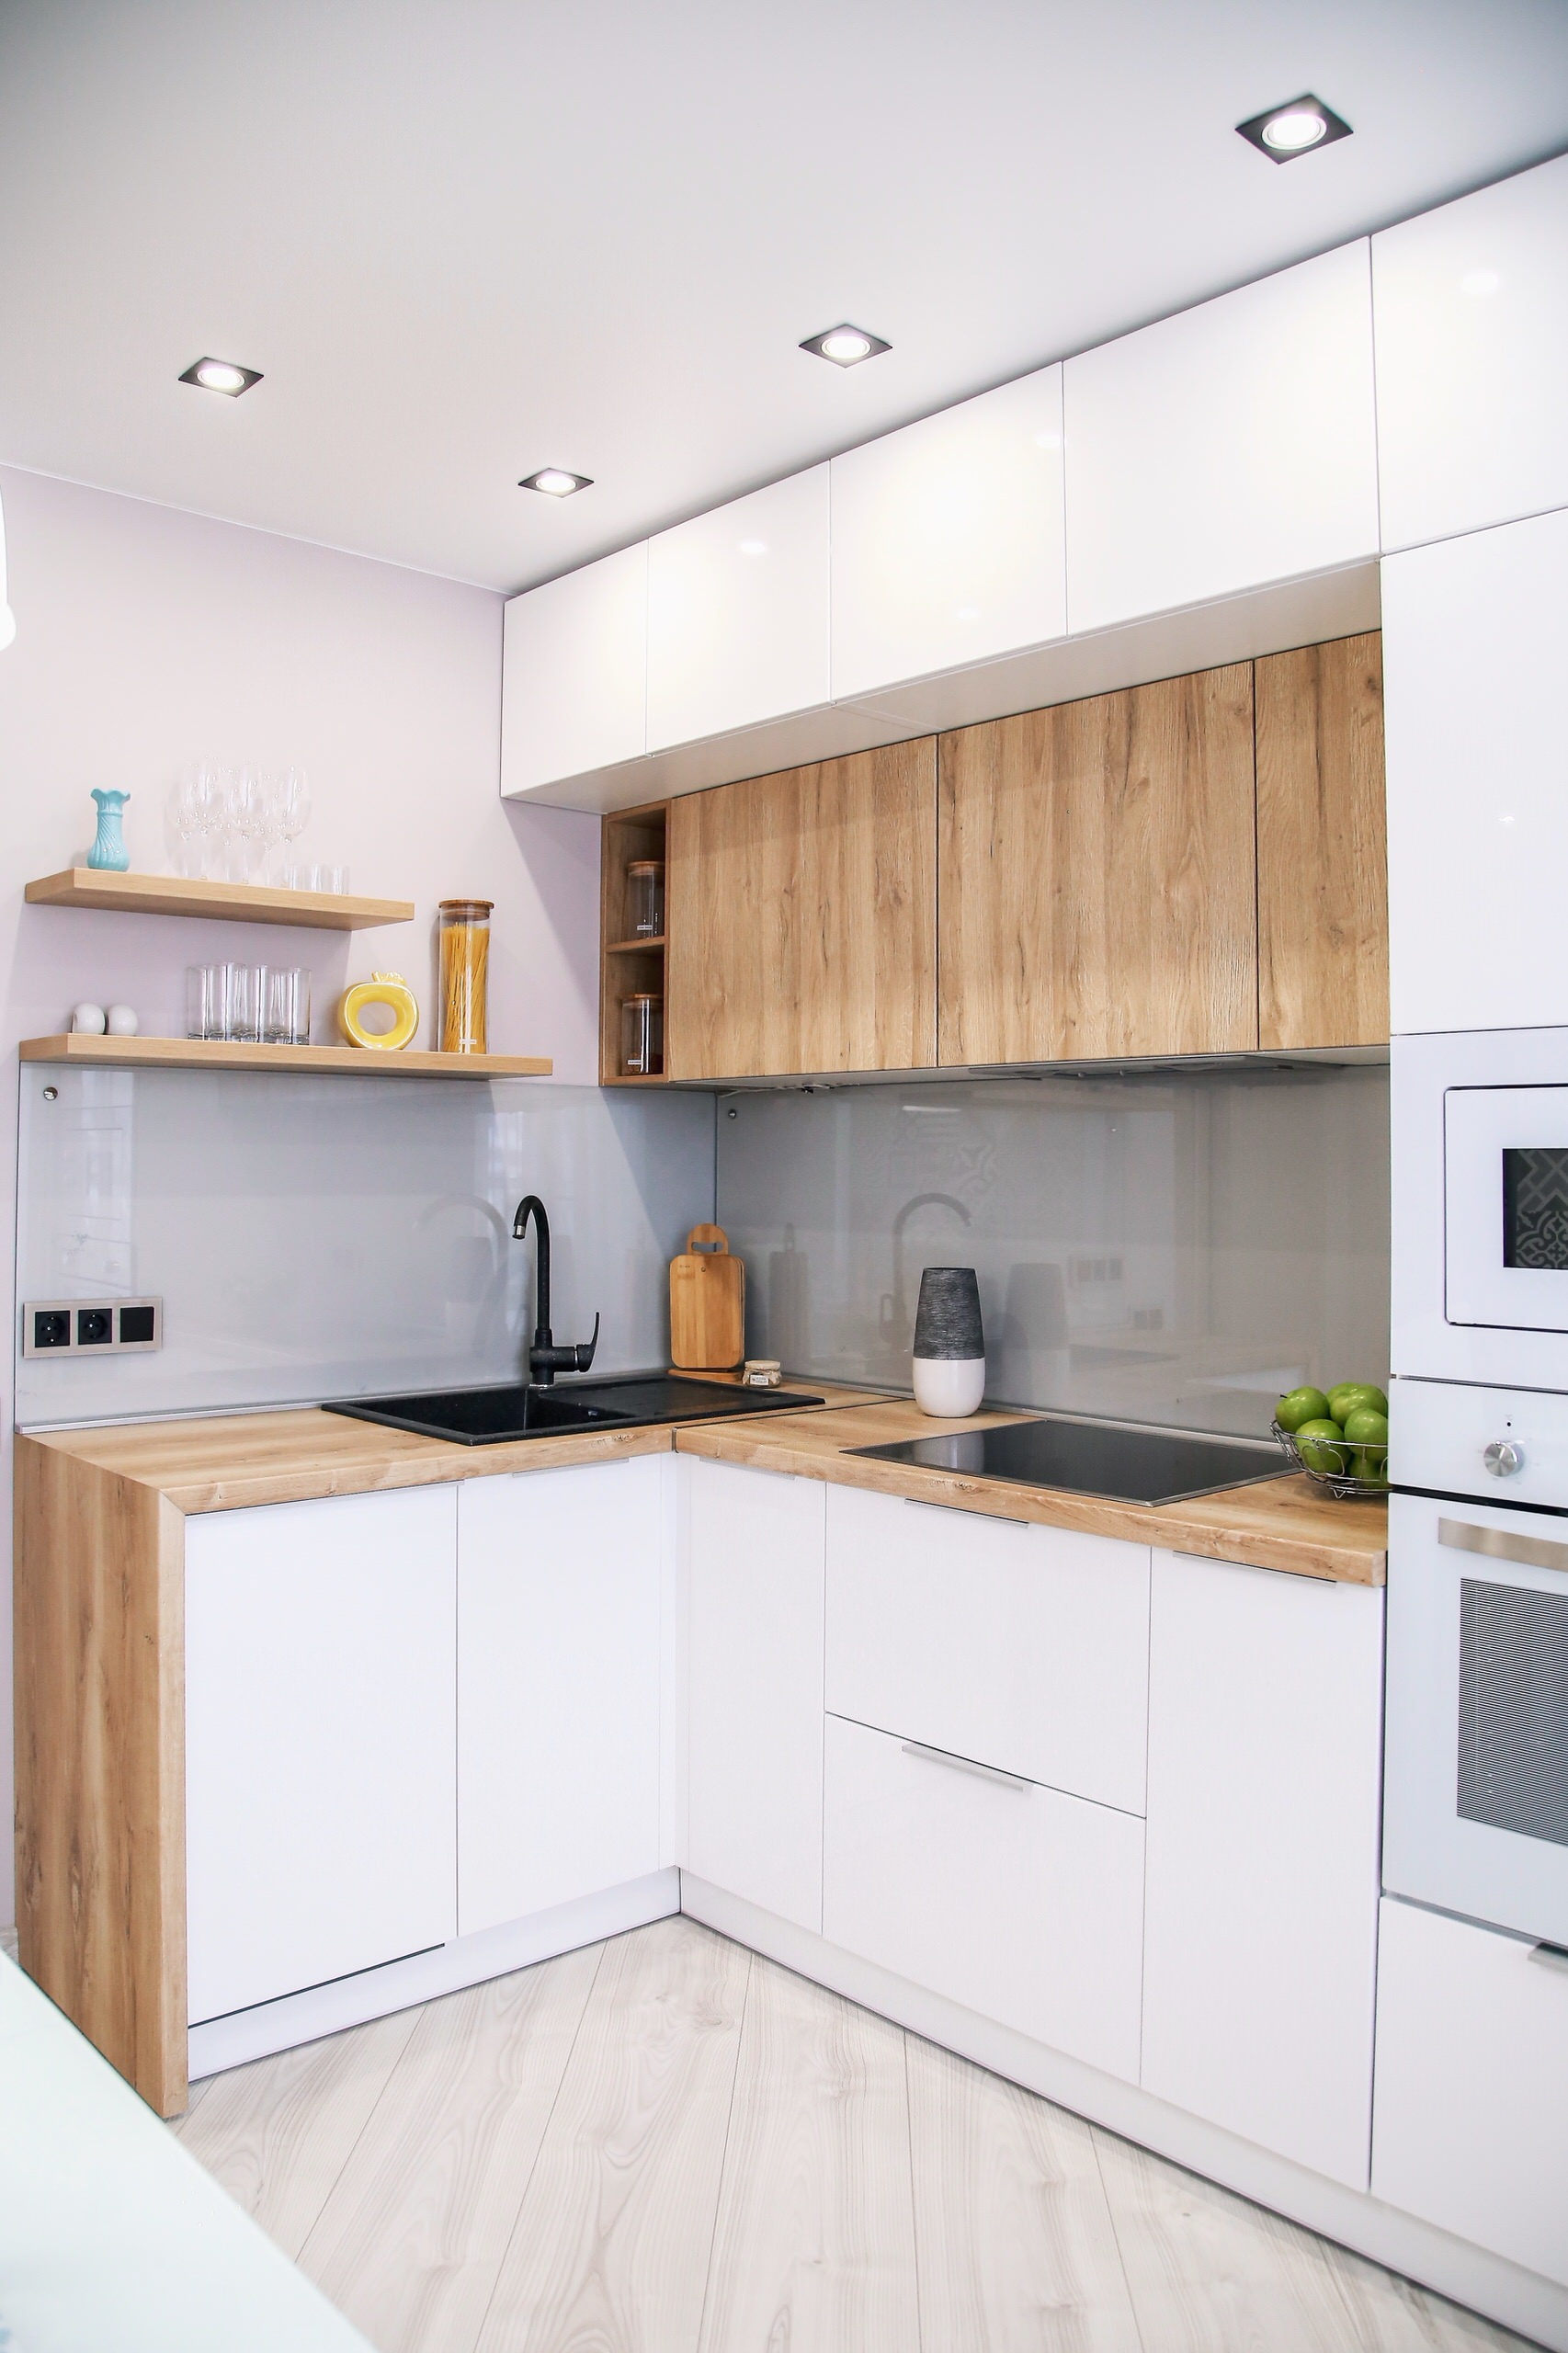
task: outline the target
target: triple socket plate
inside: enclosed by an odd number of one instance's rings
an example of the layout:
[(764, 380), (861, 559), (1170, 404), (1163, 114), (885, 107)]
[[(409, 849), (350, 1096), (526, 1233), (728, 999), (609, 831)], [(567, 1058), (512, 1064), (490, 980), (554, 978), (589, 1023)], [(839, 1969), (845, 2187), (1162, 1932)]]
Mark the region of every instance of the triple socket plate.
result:
[(132, 1299), (25, 1302), (22, 1311), (22, 1352), (24, 1358), (78, 1357), (149, 1352), (161, 1347), (163, 1333), (163, 1298), (146, 1297)]

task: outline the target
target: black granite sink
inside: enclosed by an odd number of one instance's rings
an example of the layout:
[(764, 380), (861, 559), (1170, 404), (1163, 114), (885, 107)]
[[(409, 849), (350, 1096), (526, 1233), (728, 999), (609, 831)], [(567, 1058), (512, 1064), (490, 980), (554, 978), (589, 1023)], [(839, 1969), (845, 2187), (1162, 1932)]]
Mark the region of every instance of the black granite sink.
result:
[(679, 1423), (815, 1406), (823, 1398), (786, 1390), (759, 1390), (656, 1372), (562, 1382), (545, 1388), (516, 1383), (327, 1403), (325, 1410), (448, 1441), (478, 1446), (609, 1428)]

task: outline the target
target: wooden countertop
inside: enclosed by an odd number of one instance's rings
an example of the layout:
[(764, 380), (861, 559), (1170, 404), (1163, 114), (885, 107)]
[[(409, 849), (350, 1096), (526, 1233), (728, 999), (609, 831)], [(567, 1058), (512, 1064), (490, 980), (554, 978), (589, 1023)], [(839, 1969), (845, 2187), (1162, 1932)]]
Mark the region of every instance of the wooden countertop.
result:
[(1121, 1539), (1200, 1556), (1362, 1585), (1382, 1585), (1386, 1576), (1387, 1506), (1380, 1502), (1335, 1501), (1298, 1473), (1181, 1504), (1149, 1506), (857, 1457), (843, 1449), (1035, 1418), (1011, 1412), (981, 1414), (961, 1422), (928, 1418), (912, 1404), (884, 1399), (847, 1409), (775, 1416), (766, 1423), (688, 1425), (676, 1432), (676, 1450), (719, 1461), (817, 1478), (926, 1502), (946, 1503), (983, 1514)]
[[(32, 1442), (151, 1490), (187, 1515), (379, 1491), (670, 1451), (674, 1434), (667, 1424), (623, 1430), (608, 1429), (476, 1447), (440, 1441), (311, 1406), (259, 1413), (27, 1433)], [(843, 1408), (873, 1393), (802, 1381), (786, 1383)], [(815, 1407), (787, 1416), (794, 1425), (810, 1418)]]
[(581, 1433), (480, 1448), (451, 1444), (312, 1408), (29, 1434), (36, 1443), (153, 1491), (183, 1513), (199, 1513), (553, 1468), (675, 1450), (977, 1511), (1338, 1581), (1381, 1586), (1386, 1574), (1386, 1505), (1334, 1501), (1301, 1476), (1286, 1476), (1178, 1505), (1149, 1506), (860, 1458), (844, 1449), (1030, 1418), (1025, 1414), (992, 1411), (960, 1422), (927, 1418), (910, 1402), (816, 1383), (824, 1407), (736, 1420)]

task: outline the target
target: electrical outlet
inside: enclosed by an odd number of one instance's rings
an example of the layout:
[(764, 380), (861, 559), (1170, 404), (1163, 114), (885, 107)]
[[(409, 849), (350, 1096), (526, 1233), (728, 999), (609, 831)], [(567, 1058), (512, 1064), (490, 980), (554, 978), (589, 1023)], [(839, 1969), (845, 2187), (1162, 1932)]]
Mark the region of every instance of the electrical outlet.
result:
[(22, 1308), (22, 1352), (24, 1358), (148, 1352), (162, 1346), (163, 1303), (161, 1297), (132, 1300), (28, 1302)]

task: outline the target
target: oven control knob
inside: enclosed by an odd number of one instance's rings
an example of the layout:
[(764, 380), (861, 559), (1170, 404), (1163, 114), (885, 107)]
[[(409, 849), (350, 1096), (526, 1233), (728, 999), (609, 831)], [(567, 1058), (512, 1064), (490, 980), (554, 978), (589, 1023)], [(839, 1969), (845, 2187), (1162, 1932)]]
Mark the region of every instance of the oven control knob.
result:
[(1522, 1448), (1510, 1440), (1494, 1440), (1486, 1446), (1483, 1458), (1485, 1468), (1494, 1477), (1504, 1478), (1512, 1476), (1523, 1469), (1525, 1458)]

